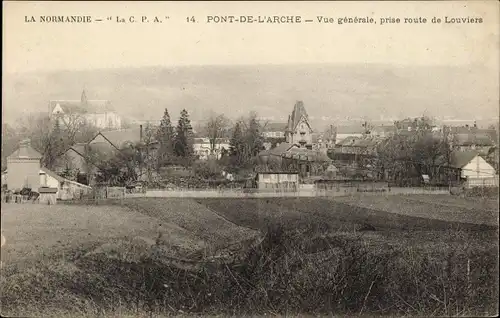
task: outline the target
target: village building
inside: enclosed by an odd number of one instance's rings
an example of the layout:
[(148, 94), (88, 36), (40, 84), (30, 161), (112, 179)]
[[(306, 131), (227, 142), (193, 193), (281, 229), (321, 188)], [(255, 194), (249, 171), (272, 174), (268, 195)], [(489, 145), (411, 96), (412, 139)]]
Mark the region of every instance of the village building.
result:
[(217, 160), (221, 158), (224, 151), (229, 151), (230, 143), (229, 139), (225, 138), (218, 138), (215, 140), (214, 149), (211, 149), (211, 144), (209, 138), (195, 138), (193, 144), (194, 154), (201, 160), (209, 160), (210, 155), (214, 155)]
[(5, 180), (6, 180), (7, 190), (20, 190), (24, 188), (29, 188), (34, 190), (32, 191), (37, 191), (40, 186), (40, 176), (39, 176), (41, 167), (40, 160), (42, 159), (42, 155), (37, 151), (31, 147), (30, 140), (25, 140), (20, 143), (19, 148), (7, 157), (7, 170)]
[(360, 124), (358, 125), (345, 125), (337, 126), (336, 129), (336, 143), (338, 143), (347, 138), (352, 137), (360, 138), (364, 136), (366, 131), (366, 129)]
[(122, 125), (122, 119), (113, 109), (110, 101), (106, 100), (88, 100), (84, 89), (80, 100), (49, 100), (49, 115), (51, 119), (57, 120), (61, 121), (62, 124), (71, 125), (75, 123), (84, 121), (100, 129), (120, 129)]
[(262, 171), (297, 171), (302, 179), (305, 179), (320, 175), (324, 175), (327, 171), (328, 166), (333, 162), (323, 151), (314, 150), (300, 147), (299, 145), (286, 143), (282, 143), (274, 148), (268, 150), (264, 150), (259, 153), (259, 169)]
[(287, 123), (275, 122), (268, 122), (263, 125), (262, 130), (262, 134), (265, 139), (281, 139), (285, 140), (285, 132), (288, 126), (288, 124)]
[(460, 176), (463, 181), (464, 179), (466, 187), (487, 186), (498, 186), (498, 175), (496, 172), (494, 167), (490, 164), (476, 151), (458, 151), (456, 150), (451, 153), (450, 160), (450, 166), (460, 170)]
[(286, 128), (285, 135), (286, 142), (290, 144), (294, 144), (298, 145), (302, 148), (312, 149), (313, 145), (313, 130), (310, 124), (308, 116), (302, 101), (297, 101), (291, 114), (288, 119), (288, 123)]
[(19, 149), (8, 157), (8, 161), (7, 170), (2, 173), (2, 181), (5, 181), (5, 186), (7, 190), (14, 191), (20, 190), (24, 188), (28, 188), (35, 192), (39, 192), (41, 188), (47, 188), (56, 189), (50, 192), (55, 194), (57, 198), (62, 200), (69, 199), (88, 193), (91, 189), (89, 186), (64, 178), (52, 171), (42, 166), (40, 162), (42, 155), (31, 147), (29, 140), (25, 140), (20, 145)]

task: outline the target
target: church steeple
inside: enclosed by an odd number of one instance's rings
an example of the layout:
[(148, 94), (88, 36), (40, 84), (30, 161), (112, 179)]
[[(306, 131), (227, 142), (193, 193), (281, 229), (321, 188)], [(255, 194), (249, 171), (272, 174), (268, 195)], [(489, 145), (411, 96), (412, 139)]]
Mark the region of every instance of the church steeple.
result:
[(82, 106), (87, 105), (87, 99), (85, 89), (82, 91), (81, 98), (81, 102)]

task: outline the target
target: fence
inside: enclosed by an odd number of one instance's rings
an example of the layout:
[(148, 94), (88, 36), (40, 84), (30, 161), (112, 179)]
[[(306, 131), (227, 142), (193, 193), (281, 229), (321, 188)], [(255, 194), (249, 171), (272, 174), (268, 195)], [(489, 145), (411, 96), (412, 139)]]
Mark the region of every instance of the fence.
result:
[(484, 178), (468, 178), (465, 182), (464, 186), (467, 188), (480, 187), (498, 187), (499, 185), (499, 178), (497, 175), (496, 177)]

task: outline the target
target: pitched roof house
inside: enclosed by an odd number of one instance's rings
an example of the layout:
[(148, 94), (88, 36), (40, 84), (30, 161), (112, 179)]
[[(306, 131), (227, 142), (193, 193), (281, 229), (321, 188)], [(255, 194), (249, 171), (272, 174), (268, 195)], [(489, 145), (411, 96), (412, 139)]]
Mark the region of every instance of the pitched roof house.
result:
[(286, 128), (285, 135), (286, 141), (287, 143), (298, 144), (302, 147), (312, 148), (313, 140), (313, 130), (310, 124), (308, 115), (305, 109), (303, 101), (297, 101), (291, 114), (288, 119), (288, 123)]
[[(460, 169), (461, 173), (461, 177), (465, 179), (478, 181), (480, 184), (484, 184), (484, 180), (490, 180), (493, 184), (495, 183), (494, 179), (498, 180), (498, 176), (493, 166), (488, 163), (477, 151), (452, 151), (450, 158), (450, 165), (454, 168)], [(491, 185), (489, 181), (487, 185)]]

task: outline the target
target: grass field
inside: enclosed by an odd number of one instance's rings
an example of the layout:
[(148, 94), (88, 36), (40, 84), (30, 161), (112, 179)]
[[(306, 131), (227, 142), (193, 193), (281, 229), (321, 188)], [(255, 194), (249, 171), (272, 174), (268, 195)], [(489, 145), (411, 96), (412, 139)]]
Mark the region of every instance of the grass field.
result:
[[(498, 211), (493, 202), (462, 199), (450, 196), (371, 196), (336, 198), (202, 199), (137, 198), (100, 205), (60, 205), (52, 206), (2, 204), (2, 231), (8, 242), (2, 249), (1, 296), (1, 314), (23, 316), (140, 316), (186, 314), (219, 314), (242, 315), (254, 314), (417, 315), (491, 315), (497, 313), (498, 261)], [(236, 244), (238, 250), (231, 249), (231, 257), (227, 257), (226, 247)], [(209, 257), (226, 255), (217, 261)]]

